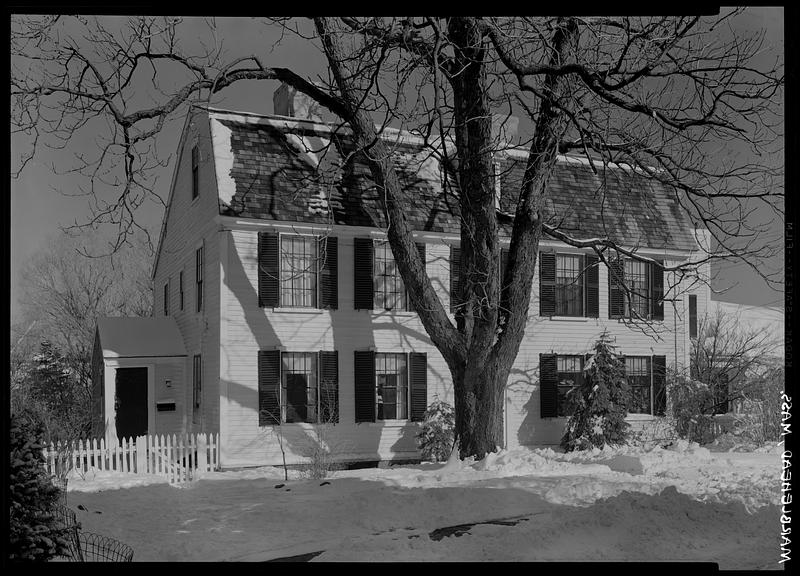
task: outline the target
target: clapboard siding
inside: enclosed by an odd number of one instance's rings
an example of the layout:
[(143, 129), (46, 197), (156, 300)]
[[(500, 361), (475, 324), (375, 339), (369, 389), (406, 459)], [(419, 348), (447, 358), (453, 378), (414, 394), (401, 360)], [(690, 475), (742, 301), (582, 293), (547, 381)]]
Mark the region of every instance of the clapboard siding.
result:
[[(227, 440), (223, 457), (225, 466), (276, 463), (280, 458), (279, 446), (269, 440), (273, 434), (271, 427), (259, 428), (257, 422), (257, 354), (259, 349), (273, 349), (281, 345), (286, 352), (311, 352), (321, 350), (337, 350), (339, 354), (339, 424), (332, 427), (336, 435), (337, 451), (356, 459), (412, 458), (416, 456), (414, 435), (418, 429), (418, 424), (355, 423), (353, 367), (353, 351), (373, 347), (379, 352), (411, 351), (426, 352), (428, 356), (427, 374), (428, 380), (427, 403), (436, 395), (452, 402), (451, 386), (443, 358), (431, 343), (415, 313), (375, 313), (353, 310), (353, 236), (338, 237), (339, 309), (301, 312), (257, 308), (257, 231), (235, 230), (227, 233), (227, 258), (223, 260), (224, 331), (221, 350), (227, 370), (221, 376), (228, 388)], [(312, 430), (306, 425), (291, 424), (283, 426), (289, 458), (301, 458)], [(427, 250), (428, 273), (432, 274), (446, 265), (448, 248), (441, 244)]]
[[(257, 427), (257, 350), (281, 347), (286, 351), (339, 350), (340, 423), (335, 426), (336, 441), (346, 448), (338, 450), (355, 458), (402, 458), (414, 453), (414, 425), (355, 424), (353, 374), (353, 350), (373, 348), (378, 352), (419, 351), (428, 353), (428, 402), (436, 395), (452, 402), (452, 388), (449, 372), (440, 354), (430, 342), (415, 314), (387, 314), (353, 310), (353, 234), (339, 236), (339, 310), (301, 312), (257, 308), (257, 231), (241, 229), (227, 233), (227, 267), (223, 284), (225, 328), (221, 346), (228, 370), (220, 376), (227, 381), (229, 393), (225, 466), (276, 463), (280, 456), (278, 445), (271, 441), (273, 430)], [(680, 363), (685, 363), (683, 336), (685, 324), (679, 319), (677, 340), (671, 331), (657, 343), (617, 321), (607, 319), (608, 292), (600, 289), (600, 317), (577, 322), (545, 319), (538, 316), (538, 289), (532, 294), (529, 327), (507, 386), (506, 428), (508, 445), (557, 443), (563, 431), (564, 419), (540, 419), (539, 414), (538, 379), (538, 358), (540, 353), (582, 353), (588, 351), (604, 329), (614, 337), (621, 353), (629, 355), (666, 355), (670, 366)], [(441, 242), (427, 245), (427, 270), (440, 297), (447, 303), (449, 246)], [(283, 427), (288, 440), (290, 458), (301, 458), (311, 432), (310, 426), (292, 424)], [(670, 304), (666, 309), (664, 327), (672, 330), (673, 317)], [(600, 266), (600, 287), (607, 285), (607, 270)]]
[[(187, 422), (186, 400), (183, 395), (183, 388), (178, 384), (184, 381), (184, 362), (177, 359), (168, 363), (159, 363), (155, 365), (155, 401), (175, 400), (175, 411), (155, 411), (157, 434), (182, 434)], [(167, 388), (165, 384), (166, 379), (171, 382), (171, 387)]]
[[(178, 156), (175, 178), (160, 242), (154, 278), (155, 292), (154, 315), (163, 316), (163, 285), (170, 280), (170, 315), (174, 317), (183, 336), (187, 357), (180, 372), (181, 378), (173, 382), (173, 391), (181, 400), (181, 422), (179, 432), (219, 432), (219, 389), (218, 385), (219, 363), (219, 224), (213, 219), (218, 213), (218, 196), (208, 120), (197, 113), (187, 124)], [(192, 356), (201, 353), (203, 362), (201, 417), (193, 423), (191, 400)], [(202, 312), (196, 313), (195, 286), (195, 249), (204, 244), (204, 303)], [(199, 169), (199, 197), (192, 201), (191, 153), (194, 145), (198, 146), (200, 156)], [(184, 274), (184, 310), (179, 310), (179, 274), (182, 269)], [(157, 426), (166, 421), (157, 415)], [(169, 431), (158, 428), (155, 433), (165, 433)]]

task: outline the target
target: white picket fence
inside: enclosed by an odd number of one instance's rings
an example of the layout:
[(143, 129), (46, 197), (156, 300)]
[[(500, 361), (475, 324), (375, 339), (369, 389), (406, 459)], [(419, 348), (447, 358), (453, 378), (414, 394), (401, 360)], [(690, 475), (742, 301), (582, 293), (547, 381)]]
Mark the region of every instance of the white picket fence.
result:
[(92, 468), (103, 471), (108, 470), (136, 474), (154, 474), (166, 477), (170, 483), (179, 483), (189, 481), (195, 478), (198, 471), (212, 471), (218, 469), (219, 459), (219, 434), (183, 434), (181, 435), (148, 435), (135, 438), (124, 438), (115, 443), (106, 444), (105, 439), (81, 440), (67, 444), (51, 444), (44, 450), (47, 472), (52, 475), (60, 475), (72, 469), (85, 474)]

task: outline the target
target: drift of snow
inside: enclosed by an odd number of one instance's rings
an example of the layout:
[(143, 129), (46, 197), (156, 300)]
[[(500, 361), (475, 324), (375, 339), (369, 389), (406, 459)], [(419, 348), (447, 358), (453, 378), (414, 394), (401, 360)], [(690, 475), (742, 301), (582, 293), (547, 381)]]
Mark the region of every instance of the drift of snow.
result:
[[(673, 560), (719, 561), (722, 568), (778, 567), (777, 543), (780, 459), (778, 453), (715, 453), (695, 445), (679, 443), (669, 448), (614, 447), (566, 454), (549, 449), (520, 448), (489, 454), (483, 459), (337, 471), (325, 482), (306, 480), (295, 470), (285, 482), (282, 468), (268, 467), (237, 471), (205, 473), (199, 481), (183, 484), (180, 490), (163, 483), (110, 491), (102, 473), (70, 480), (70, 506), (85, 505), (78, 513), (85, 530), (109, 535), (135, 547), (135, 560), (260, 560), (324, 550), (315, 560)], [(525, 516), (514, 527), (479, 523), (462, 536), (432, 539), (429, 533), (439, 527)]]

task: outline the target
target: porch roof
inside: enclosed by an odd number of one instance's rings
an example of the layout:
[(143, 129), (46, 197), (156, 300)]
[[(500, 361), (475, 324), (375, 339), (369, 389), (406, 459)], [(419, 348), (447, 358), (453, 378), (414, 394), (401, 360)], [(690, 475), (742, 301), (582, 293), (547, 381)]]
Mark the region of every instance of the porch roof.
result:
[(104, 358), (149, 357), (172, 357), (187, 356), (180, 331), (174, 319), (170, 317), (107, 317), (97, 319), (97, 335)]

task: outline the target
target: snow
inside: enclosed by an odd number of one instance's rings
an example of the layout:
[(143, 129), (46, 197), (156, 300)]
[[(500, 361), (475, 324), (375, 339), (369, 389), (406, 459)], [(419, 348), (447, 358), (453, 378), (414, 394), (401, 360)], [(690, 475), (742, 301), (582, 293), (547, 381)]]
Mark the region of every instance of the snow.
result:
[(232, 130), (223, 124), (216, 117), (210, 117), (210, 124), (213, 155), (214, 153), (215, 170), (217, 181), (217, 187), (219, 199), (227, 206), (230, 206), (236, 191), (236, 185), (235, 181), (231, 175), (234, 163), (234, 155), (231, 145)]
[[(429, 463), (333, 472), (326, 482), (305, 479), (295, 470), (285, 482), (282, 468), (269, 467), (203, 474), (200, 480), (174, 487), (159, 479), (97, 471), (70, 479), (68, 501), (86, 530), (120, 539), (135, 548), (135, 561), (203, 560), (208, 561), (239, 560), (259, 561), (309, 552), (323, 552), (311, 561), (538, 560), (681, 560), (719, 562), (722, 569), (778, 567), (779, 489), (780, 457), (778, 448), (758, 453), (712, 452), (695, 444), (677, 443), (667, 449), (627, 447), (567, 453), (546, 449), (521, 448), (494, 453), (479, 461), (451, 459), (442, 465)], [(430, 533), (438, 528), (512, 518), (513, 525), (477, 524), (462, 535), (431, 539)], [(110, 489), (122, 482), (127, 489)]]

